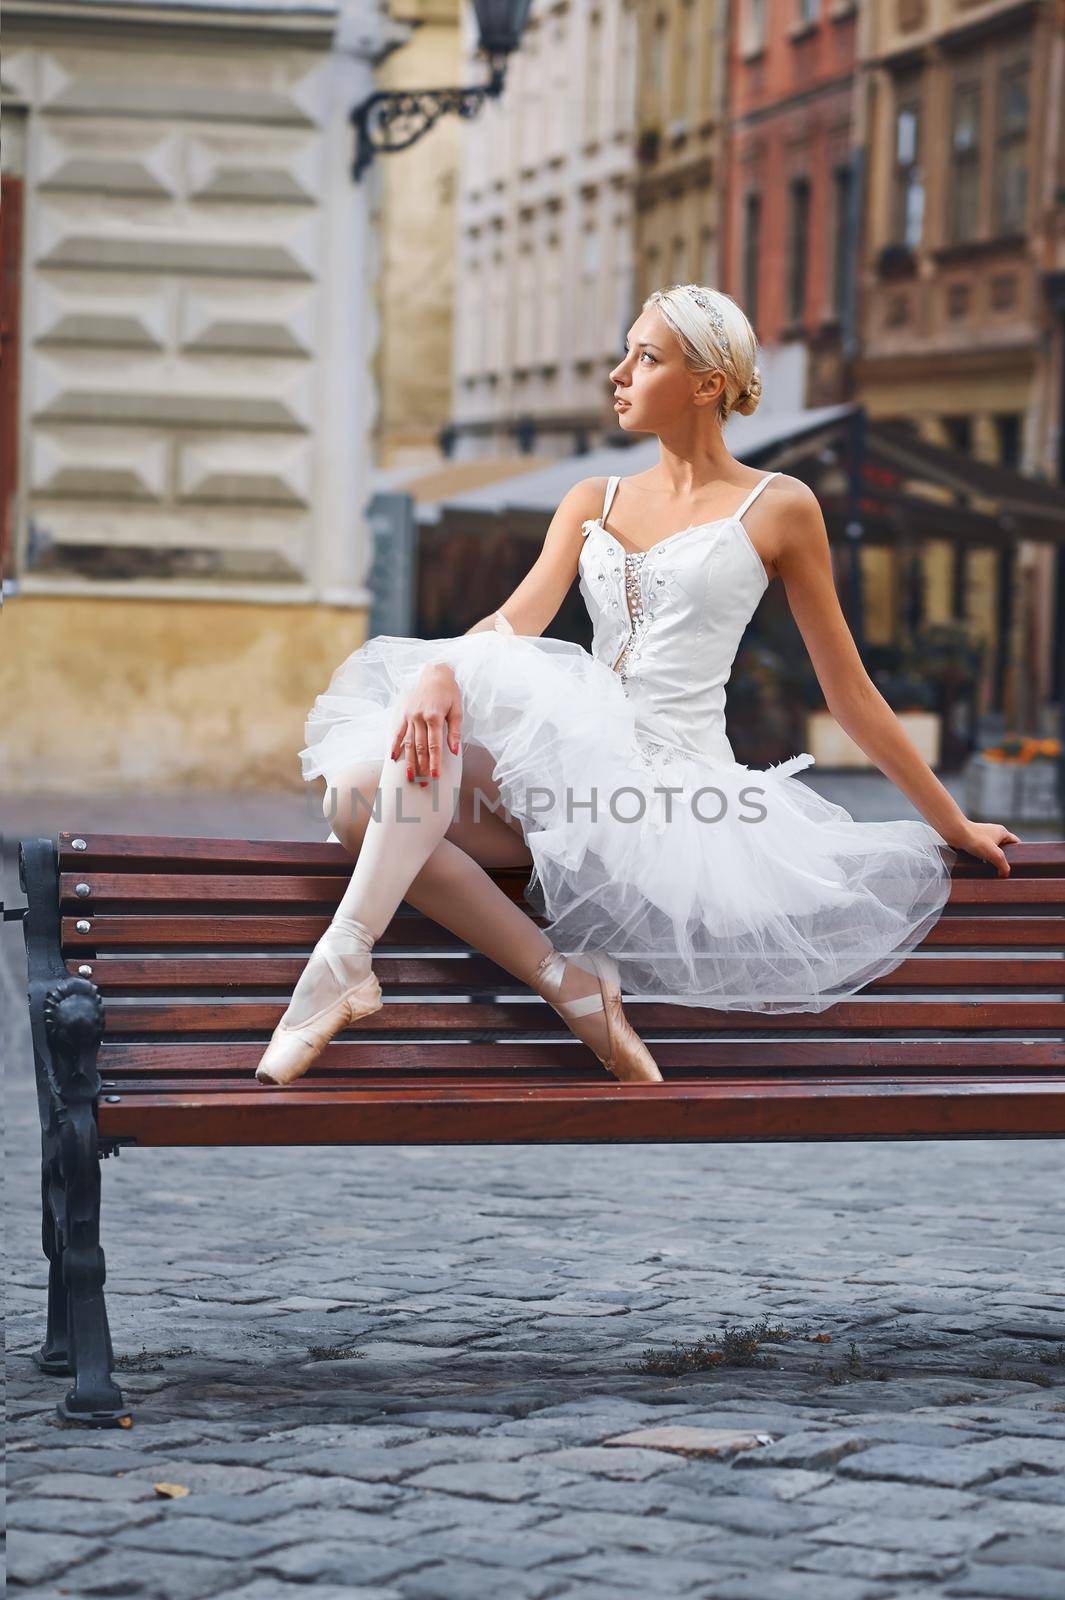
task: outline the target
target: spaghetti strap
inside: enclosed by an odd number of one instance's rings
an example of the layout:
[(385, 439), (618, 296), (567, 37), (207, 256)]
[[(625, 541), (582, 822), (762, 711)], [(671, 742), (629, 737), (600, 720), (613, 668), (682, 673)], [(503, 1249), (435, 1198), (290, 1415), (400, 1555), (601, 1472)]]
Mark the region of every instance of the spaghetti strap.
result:
[(620, 475), (616, 475), (609, 478), (605, 493), (603, 509), (601, 513), (600, 521), (604, 523), (608, 513), (617, 488), (621, 480)]
[(775, 471), (769, 473), (758, 482), (735, 514), (736, 520), (741, 520), (749, 507), (771, 479), (780, 473)]

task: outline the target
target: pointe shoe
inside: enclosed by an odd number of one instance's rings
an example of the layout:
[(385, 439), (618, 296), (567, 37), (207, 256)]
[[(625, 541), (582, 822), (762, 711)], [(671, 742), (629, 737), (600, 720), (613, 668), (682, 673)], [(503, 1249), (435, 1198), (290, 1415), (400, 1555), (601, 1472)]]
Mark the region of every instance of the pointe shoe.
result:
[[(383, 1003), (379, 981), (371, 968), (365, 976), (342, 992), (336, 999), (296, 1026), (289, 1025), (281, 1018), (255, 1071), (256, 1081), (273, 1086), (284, 1086), (304, 1075), (333, 1036), (354, 1021), (379, 1009)], [(330, 933), (328, 929), (311, 954), (324, 957), (340, 982), (343, 974), (337, 972), (333, 952), (326, 942)]]
[(564, 1018), (588, 1015), (600, 1010), (604, 1010), (610, 1054), (605, 1058), (589, 1046), (609, 1072), (622, 1081), (663, 1082), (662, 1075), (653, 1057), (625, 1016), (622, 1006), (618, 969), (612, 959), (603, 953), (589, 955), (599, 981), (600, 992), (564, 1002), (559, 999), (566, 963), (565, 957), (553, 947), (539, 964), (530, 981), (532, 987), (546, 999)]

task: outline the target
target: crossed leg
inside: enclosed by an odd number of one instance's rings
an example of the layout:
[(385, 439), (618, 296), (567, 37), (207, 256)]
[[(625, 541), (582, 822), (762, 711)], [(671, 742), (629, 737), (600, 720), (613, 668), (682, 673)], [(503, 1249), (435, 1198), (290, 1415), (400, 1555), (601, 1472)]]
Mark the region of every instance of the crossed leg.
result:
[[(485, 867), (530, 867), (532, 858), (517, 820), (506, 821), (492, 773), (493, 759), (482, 747), (469, 745), (456, 756), (445, 746), (441, 756), (441, 778), (427, 788), (406, 780), (403, 762), (372, 762), (348, 770), (335, 785), (335, 818), (328, 793), (324, 808), (339, 839), (357, 858), (354, 873), (337, 911), (363, 919), (379, 938), (402, 899), (484, 952), (525, 983), (551, 948), (550, 940), (486, 872)], [(437, 790), (435, 811), (430, 803), (433, 787)]]
[[(403, 899), (485, 954), (524, 984), (529, 982), (552, 946), (545, 932), (489, 877), (486, 867), (527, 867), (533, 862), (519, 822), (503, 812), (489, 751), (472, 743), (456, 754), (443, 744), (439, 779), (424, 787), (406, 780), (404, 761), (377, 760), (349, 767), (327, 791), (322, 808), (338, 839), (357, 859), (334, 918), (340, 973), (325, 961), (311, 962), (300, 979), (285, 1016), (296, 1027), (342, 992), (345, 954), (365, 965), (368, 935), (379, 939)], [(567, 1021), (572, 1030), (603, 1057), (609, 1053), (609, 1037), (602, 1009)], [(567, 961), (559, 999), (566, 1002), (599, 993), (597, 976), (572, 960)]]

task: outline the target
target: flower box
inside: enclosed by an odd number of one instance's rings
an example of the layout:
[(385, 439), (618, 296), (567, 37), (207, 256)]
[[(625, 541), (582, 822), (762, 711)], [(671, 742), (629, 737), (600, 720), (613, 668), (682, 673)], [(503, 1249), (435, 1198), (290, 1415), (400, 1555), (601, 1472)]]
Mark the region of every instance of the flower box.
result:
[(1057, 787), (1057, 761), (1047, 758), (1018, 762), (989, 759), (983, 754), (972, 755), (964, 773), (966, 811), (971, 820), (999, 822), (1007, 826), (1012, 822), (1058, 825), (1062, 816)]

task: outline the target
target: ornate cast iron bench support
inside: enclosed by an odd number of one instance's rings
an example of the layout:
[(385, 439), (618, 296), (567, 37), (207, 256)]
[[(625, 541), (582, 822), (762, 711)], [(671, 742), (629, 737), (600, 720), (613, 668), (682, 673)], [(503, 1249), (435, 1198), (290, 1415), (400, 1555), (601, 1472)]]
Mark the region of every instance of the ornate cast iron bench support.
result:
[(42, 1243), (49, 1265), (47, 1328), (44, 1342), (34, 1359), (42, 1372), (73, 1375), (75, 1382), (57, 1408), (64, 1418), (93, 1426), (113, 1426), (130, 1415), (112, 1375), (114, 1356), (104, 1296), (105, 1258), (100, 1243), (101, 1180), (95, 1104), (101, 1088), (96, 1057), (104, 1030), (104, 1007), (98, 988), (88, 978), (69, 975), (61, 957), (58, 874), (55, 847), (51, 839), (25, 840), (20, 847), (18, 876), (29, 901), (25, 921), (29, 1002), (42, 1140)]

